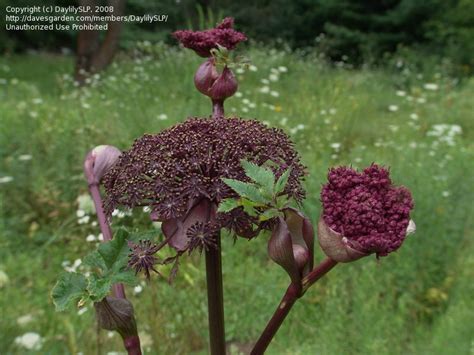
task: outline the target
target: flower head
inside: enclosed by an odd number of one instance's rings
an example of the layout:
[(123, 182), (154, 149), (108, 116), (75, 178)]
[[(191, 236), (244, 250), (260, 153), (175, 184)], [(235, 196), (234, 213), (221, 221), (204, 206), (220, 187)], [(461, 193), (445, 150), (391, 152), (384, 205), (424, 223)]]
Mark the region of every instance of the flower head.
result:
[(141, 240), (137, 243), (129, 242), (129, 245), (131, 252), (129, 255), (128, 267), (135, 269), (136, 274), (143, 271), (148, 279), (150, 278), (150, 270), (159, 273), (154, 267), (157, 261), (156, 257), (154, 255), (158, 250), (158, 246), (154, 244), (149, 240)]
[[(290, 167), (291, 171), (284, 193), (301, 202), (305, 194), (300, 181), (304, 175), (304, 166), (300, 163), (298, 154), (287, 136), (279, 129), (270, 128), (255, 120), (219, 117), (214, 119), (193, 118), (155, 135), (146, 135), (136, 140), (132, 148), (128, 151), (124, 152), (115, 166), (103, 179), (106, 190), (105, 209), (110, 214), (119, 204), (130, 207), (150, 205), (152, 219), (164, 222), (162, 227), (166, 236), (170, 238), (170, 244), (178, 250), (184, 250), (194, 243), (188, 244), (188, 229), (198, 221), (207, 226), (213, 225), (215, 231), (227, 226), (240, 236), (252, 236), (252, 223), (257, 218), (248, 216), (240, 207), (226, 214), (216, 213), (218, 203), (225, 198), (238, 198), (237, 194), (222, 182), (222, 178), (230, 178), (245, 181), (249, 181), (240, 162), (243, 158), (259, 165), (266, 163), (270, 165), (277, 178)], [(235, 223), (235, 217), (239, 218), (239, 223)]]
[(216, 28), (200, 31), (181, 30), (173, 33), (174, 37), (187, 48), (194, 50), (199, 55), (203, 57), (207, 57), (211, 56), (210, 50), (217, 47), (218, 44), (230, 50), (233, 50), (237, 44), (247, 39), (244, 34), (233, 29), (234, 19), (230, 17), (226, 17)]
[(373, 164), (362, 172), (346, 167), (331, 168), (328, 174), (328, 183), (324, 185), (321, 194), (323, 209), (322, 219), (319, 224), (319, 237), (321, 246), (326, 253), (336, 261), (350, 261), (375, 252), (377, 256), (385, 256), (399, 248), (405, 239), (410, 221), (410, 213), (414, 205), (408, 188), (393, 186), (389, 175), (389, 171), (375, 164)]

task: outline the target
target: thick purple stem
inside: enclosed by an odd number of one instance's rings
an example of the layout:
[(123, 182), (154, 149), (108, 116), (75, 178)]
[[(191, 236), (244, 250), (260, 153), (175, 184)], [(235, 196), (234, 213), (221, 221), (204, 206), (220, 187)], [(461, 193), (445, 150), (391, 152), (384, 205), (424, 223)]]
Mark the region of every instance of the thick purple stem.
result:
[(205, 251), (208, 304), (209, 335), (210, 339), (210, 351), (211, 355), (222, 355), (226, 353), (225, 348), (225, 335), (224, 316), (223, 293), (222, 271), (221, 254), (221, 249), (220, 236), (217, 237), (217, 248), (210, 248)]
[[(96, 213), (99, 223), (100, 229), (103, 235), (104, 242), (112, 240), (112, 234), (110, 226), (104, 211), (103, 206), (102, 200), (98, 183), (89, 184), (89, 190), (91, 195), (94, 202)], [(113, 284), (113, 292), (116, 298), (126, 298), (123, 284)]]
[(264, 353), (294, 304), (298, 298), (300, 298), (307, 289), (335, 266), (337, 262), (329, 258), (328, 258), (323, 261), (306, 276), (302, 281), (303, 287), (303, 294), (301, 291), (301, 285), (290, 284), (279, 305), (269, 322), (254, 346), (253, 350), (251, 351), (251, 355), (260, 355)]
[(142, 355), (140, 344), (140, 340), (138, 336), (131, 336), (127, 337), (123, 340), (124, 346), (128, 353), (128, 355)]
[(224, 117), (224, 100), (212, 100), (212, 118)]

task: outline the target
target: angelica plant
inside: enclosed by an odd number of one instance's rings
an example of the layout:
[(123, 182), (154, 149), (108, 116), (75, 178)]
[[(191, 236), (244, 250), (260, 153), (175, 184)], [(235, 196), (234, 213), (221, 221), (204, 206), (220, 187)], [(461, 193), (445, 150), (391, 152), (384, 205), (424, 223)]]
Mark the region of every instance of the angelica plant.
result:
[[(346, 166), (329, 169), (328, 181), (321, 190), (322, 211), (317, 227), (318, 241), (327, 258), (314, 268), (315, 232), (312, 221), (301, 210), (306, 193), (303, 183), (307, 171), (292, 141), (282, 130), (270, 127), (256, 120), (224, 116), (224, 101), (235, 93), (239, 87), (231, 68), (243, 63), (230, 52), (241, 42), (246, 40), (245, 35), (233, 29), (233, 19), (227, 18), (215, 28), (204, 31), (178, 31), (173, 34), (182, 44), (206, 59), (195, 72), (194, 81), (197, 90), (211, 99), (212, 111), (211, 117), (192, 117), (157, 134), (147, 134), (135, 140), (130, 149), (122, 151), (110, 146), (100, 146), (89, 152), (85, 162), (85, 173), (105, 242), (83, 260), (89, 269), (87, 273), (64, 273), (51, 293), (56, 307), (60, 311), (72, 305), (80, 307), (89, 302), (94, 304), (99, 325), (103, 328), (118, 331), (129, 354), (141, 354), (136, 321), (132, 305), (125, 297), (125, 285), (135, 285), (141, 272), (148, 280), (155, 274), (161, 276), (156, 266), (171, 264), (170, 281), (178, 274), (180, 259), (191, 253), (205, 254), (207, 283), (210, 353), (214, 355), (226, 354), (221, 256), (221, 237), (229, 235), (236, 239), (268, 238), (268, 256), (288, 273), (289, 285), (275, 312), (253, 347), (252, 354), (263, 354), (295, 303), (318, 280), (339, 263), (350, 262), (372, 254), (379, 258), (397, 250), (415, 226), (409, 217), (414, 204), (407, 188), (394, 186), (387, 169), (375, 164), (360, 172)], [(162, 241), (158, 243), (142, 234), (120, 229), (113, 235), (109, 222), (112, 211), (120, 207), (133, 208), (146, 206), (152, 221), (161, 222)], [(172, 256), (160, 258), (160, 251), (167, 246), (174, 251)]]

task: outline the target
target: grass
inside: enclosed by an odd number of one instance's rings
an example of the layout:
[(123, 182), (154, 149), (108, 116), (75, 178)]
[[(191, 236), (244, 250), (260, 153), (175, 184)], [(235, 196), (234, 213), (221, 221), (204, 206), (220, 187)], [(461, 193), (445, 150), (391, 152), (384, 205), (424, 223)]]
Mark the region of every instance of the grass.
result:
[[(258, 70), (239, 74), (240, 95), (226, 101), (227, 113), (263, 120), (290, 133), (308, 168), (306, 212), (314, 222), (320, 211), (319, 192), (329, 166), (344, 164), (363, 167), (375, 162), (390, 166), (393, 180), (410, 188), (417, 203), (413, 216), (417, 224), (417, 234), (409, 237), (399, 251), (379, 261), (372, 257), (335, 268), (297, 303), (268, 350), (268, 354), (471, 354), (474, 349), (474, 285), (473, 199), (474, 79), (459, 81), (445, 75), (441, 67), (432, 67), (420, 76), (416, 68), (406, 66), (391, 70), (331, 68), (315, 58), (266, 49), (251, 49), (249, 55)], [(193, 88), (192, 76), (200, 60), (186, 51), (161, 48), (152, 60), (124, 58), (82, 90), (72, 86), (72, 58), (38, 55), (0, 58), (0, 139), (1, 143), (0, 178), (12, 177), (12, 181), (0, 183), (1, 199), (0, 271), (4, 272), (0, 284), (0, 354), (28, 354), (14, 339), (31, 330), (44, 338), (40, 354), (87, 353), (122, 351), (119, 337), (103, 331), (97, 333), (93, 309), (55, 313), (49, 294), (65, 260), (73, 262), (95, 246), (85, 241), (86, 235), (99, 233), (97, 225), (77, 223), (77, 197), (88, 190), (82, 174), (82, 159), (93, 146), (106, 143), (127, 149), (138, 136), (159, 131), (190, 116), (209, 115), (210, 103)], [(136, 310), (146, 354), (207, 353), (207, 325), (204, 262), (198, 255), (184, 258), (178, 277), (171, 287), (157, 277), (138, 294), (128, 291)], [(229, 237), (223, 240), (226, 319), (226, 336), (229, 341), (244, 343), (256, 339), (287, 286), (287, 275), (266, 256), (266, 236), (251, 241), (239, 240), (234, 246)], [(142, 230), (153, 228), (140, 210), (127, 217), (114, 219), (114, 224)], [(436, 83), (437, 90), (426, 90), (425, 83)], [(434, 125), (447, 124), (437, 134)], [(318, 249), (316, 262), (324, 257)], [(29, 323), (19, 317), (31, 315)], [(259, 92), (266, 85), (271, 93)]]

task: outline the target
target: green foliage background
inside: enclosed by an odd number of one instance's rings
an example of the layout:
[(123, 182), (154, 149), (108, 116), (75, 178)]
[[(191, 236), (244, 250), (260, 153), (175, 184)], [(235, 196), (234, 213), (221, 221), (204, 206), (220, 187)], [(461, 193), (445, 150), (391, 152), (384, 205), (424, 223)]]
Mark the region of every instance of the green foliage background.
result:
[[(226, 102), (227, 113), (263, 120), (290, 133), (308, 168), (306, 213), (314, 223), (320, 212), (319, 192), (329, 166), (341, 164), (363, 167), (375, 162), (390, 166), (393, 180), (411, 188), (416, 204), (413, 217), (418, 227), (416, 235), (410, 236), (399, 251), (377, 262), (373, 257), (337, 267), (300, 300), (270, 347), (268, 354), (471, 354), (473, 349), (474, 319), (473, 279), (474, 261), (473, 224), (474, 80), (449, 76), (444, 62), (427, 61), (422, 68), (400, 53), (385, 62), (385, 69), (352, 69), (347, 65), (334, 67), (321, 60), (318, 51), (303, 54), (259, 46), (245, 51), (256, 67), (238, 75), (240, 93)], [(87, 234), (99, 234), (92, 215), (89, 223), (79, 224), (77, 196), (88, 191), (81, 168), (86, 152), (98, 144), (112, 144), (124, 150), (141, 134), (157, 132), (189, 116), (210, 114), (210, 102), (194, 89), (192, 77), (201, 60), (189, 51), (163, 45), (141, 45), (129, 55), (122, 55), (108, 71), (92, 78), (88, 87), (76, 88), (71, 78), (73, 58), (49, 54), (15, 55), (0, 59), (0, 191), (1, 195), (0, 254), (0, 353), (19, 354), (29, 353), (14, 341), (25, 332), (38, 332), (44, 340), (39, 354), (68, 354), (122, 351), (119, 337), (95, 330), (93, 308), (80, 315), (75, 309), (56, 314), (49, 294), (66, 261), (72, 263), (95, 248), (95, 242), (85, 242)], [(173, 286), (156, 277), (136, 295), (131, 287), (126, 290), (136, 309), (138, 325), (148, 354), (206, 354), (207, 325), (204, 262), (197, 254), (184, 259)], [(248, 241), (223, 238), (226, 321), (226, 338), (235, 343), (247, 343), (257, 338), (289, 282), (285, 272), (269, 260), (266, 250), (267, 236)], [(113, 228), (123, 225), (133, 231), (151, 230), (151, 237), (160, 238), (159, 230), (152, 226), (145, 212), (139, 209), (122, 218), (114, 217)], [(26, 323), (19, 320), (27, 314), (32, 318)], [(324, 255), (317, 249), (316, 262)]]
[[(471, 74), (474, 63), (474, 0), (382, 0), (296, 0), (292, 1), (244, 0), (238, 2), (227, 0), (165, 0), (158, 2), (142, 0), (127, 0), (126, 14), (168, 14), (168, 23), (142, 24), (126, 24), (120, 46), (127, 48), (134, 45), (137, 40), (165, 41), (175, 43), (169, 34), (179, 28), (209, 28), (225, 16), (235, 16), (238, 28), (248, 34), (252, 40), (281, 46), (285, 44), (295, 48), (319, 47), (334, 61), (344, 60), (358, 65), (370, 63), (383, 63), (383, 54), (396, 52), (400, 47), (415, 48), (431, 54), (435, 53), (452, 61), (460, 73)], [(63, 48), (75, 49), (75, 32), (42, 32), (36, 31), (7, 33), (4, 29), (4, 15), (0, 19), (0, 52), (20, 51), (31, 48), (57, 51)], [(7, 5), (22, 6), (39, 5), (37, 0), (0, 0), (0, 8), (5, 9)], [(40, 3), (64, 6), (77, 4), (73, 0), (48, 0)]]

